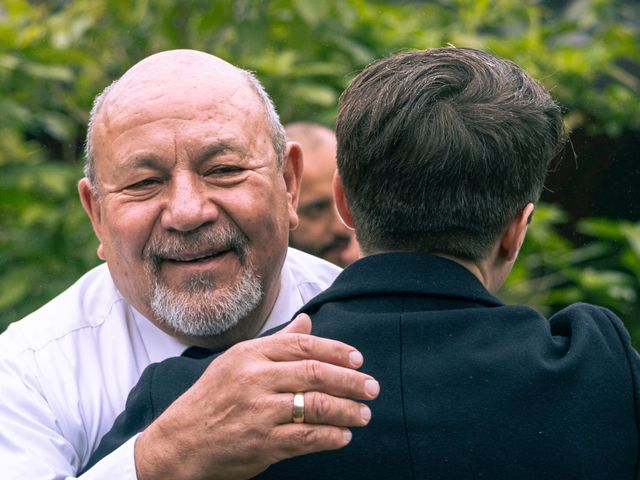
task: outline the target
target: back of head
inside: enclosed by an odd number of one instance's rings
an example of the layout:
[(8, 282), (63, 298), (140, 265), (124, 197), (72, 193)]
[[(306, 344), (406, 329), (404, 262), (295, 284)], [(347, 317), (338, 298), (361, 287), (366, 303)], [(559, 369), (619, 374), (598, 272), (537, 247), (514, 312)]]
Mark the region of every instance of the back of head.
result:
[(508, 223), (529, 202), (536, 202), (540, 196), (548, 166), (565, 142), (560, 108), (544, 88), (513, 63), (476, 50), (452, 48), (443, 48), (395, 54), (370, 65), (356, 77), (341, 97), (337, 124), (338, 167), (361, 246), (366, 251), (414, 250), (452, 255), (473, 260), (484, 259)]

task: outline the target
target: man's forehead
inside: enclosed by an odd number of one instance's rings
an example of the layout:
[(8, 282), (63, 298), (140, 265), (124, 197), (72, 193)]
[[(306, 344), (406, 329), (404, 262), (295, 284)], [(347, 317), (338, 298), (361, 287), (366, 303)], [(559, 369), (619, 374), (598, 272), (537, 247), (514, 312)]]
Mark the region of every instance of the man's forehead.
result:
[(129, 105), (132, 100), (144, 101), (161, 104), (165, 99), (167, 103), (174, 99), (182, 98), (187, 101), (214, 97), (222, 101), (238, 95), (252, 96), (253, 91), (247, 79), (246, 73), (225, 61), (206, 53), (189, 50), (174, 50), (153, 55), (141, 61), (129, 69), (115, 84), (103, 102), (105, 106)]
[(191, 50), (172, 50), (158, 53), (145, 58), (130, 68), (121, 78), (119, 83), (126, 89), (136, 85), (136, 83), (163, 79), (167, 80), (178, 79), (178, 83), (191, 84), (197, 84), (211, 78), (223, 81), (232, 78), (238, 78), (242, 76), (242, 71), (233, 65), (215, 56), (202, 52)]
[(102, 129), (127, 128), (132, 124), (147, 122), (168, 118), (187, 119), (203, 119), (213, 115), (234, 115), (240, 114), (251, 115), (262, 112), (260, 99), (250, 84), (245, 73), (232, 65), (216, 57), (200, 52), (185, 50), (179, 50), (157, 54), (142, 61), (127, 71), (108, 93), (99, 110), (95, 120), (96, 133), (105, 133)]

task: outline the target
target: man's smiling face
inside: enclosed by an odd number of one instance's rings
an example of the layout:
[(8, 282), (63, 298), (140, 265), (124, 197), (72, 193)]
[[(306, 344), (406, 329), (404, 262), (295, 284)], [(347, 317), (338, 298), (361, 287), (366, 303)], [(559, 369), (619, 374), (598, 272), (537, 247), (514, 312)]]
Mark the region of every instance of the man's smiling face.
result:
[(81, 195), (101, 243), (100, 251), (120, 292), (133, 306), (163, 329), (189, 337), (219, 335), (247, 317), (247, 335), (255, 334), (266, 318), (278, 293), (280, 271), (286, 252), (288, 230), (296, 223), (295, 204), (297, 185), (286, 154), (283, 168), (278, 167), (264, 106), (242, 72), (220, 61), (220, 66), (198, 56), (177, 62), (168, 53), (164, 58), (134, 67), (108, 94), (94, 122), (92, 138), (97, 188), (97, 196)]

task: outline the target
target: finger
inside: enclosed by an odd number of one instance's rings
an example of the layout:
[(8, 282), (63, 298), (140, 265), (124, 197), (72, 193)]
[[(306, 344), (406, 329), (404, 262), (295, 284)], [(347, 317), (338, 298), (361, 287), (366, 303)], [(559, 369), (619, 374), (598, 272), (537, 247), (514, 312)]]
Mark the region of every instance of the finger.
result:
[(320, 424), (345, 427), (359, 427), (366, 426), (369, 422), (371, 418), (371, 411), (369, 407), (363, 403), (343, 398), (334, 397), (320, 392), (304, 392), (305, 402), (305, 423), (316, 424)]
[(303, 360), (292, 362), (279, 362), (271, 364), (269, 372), (265, 371), (263, 375), (264, 381), (269, 383), (263, 384), (271, 391), (283, 393), (317, 391), (339, 397), (349, 398), (361, 400), (370, 400), (376, 398), (379, 392), (378, 382), (369, 375), (358, 371), (312, 360)]
[[(329, 425), (343, 427), (359, 427), (366, 426), (371, 418), (371, 409), (363, 403), (343, 398), (334, 397), (320, 392), (304, 392), (304, 423)], [(277, 400), (280, 406), (274, 406), (279, 413), (274, 421), (279, 424), (293, 423), (293, 394), (279, 394)]]
[(276, 426), (272, 431), (268, 441), (274, 450), (275, 461), (279, 461), (287, 458), (328, 450), (333, 450), (341, 448), (349, 444), (353, 435), (347, 428), (324, 425), (298, 424), (292, 424)]
[(302, 334), (291, 333), (270, 336), (257, 339), (250, 345), (258, 350), (266, 359), (277, 362), (310, 359), (349, 368), (359, 368), (364, 361), (361, 353), (355, 348), (340, 341)]
[(279, 335), (287, 333), (309, 334), (311, 333), (312, 325), (310, 317), (306, 314), (302, 313), (295, 317), (286, 327), (274, 334), (275, 335)]

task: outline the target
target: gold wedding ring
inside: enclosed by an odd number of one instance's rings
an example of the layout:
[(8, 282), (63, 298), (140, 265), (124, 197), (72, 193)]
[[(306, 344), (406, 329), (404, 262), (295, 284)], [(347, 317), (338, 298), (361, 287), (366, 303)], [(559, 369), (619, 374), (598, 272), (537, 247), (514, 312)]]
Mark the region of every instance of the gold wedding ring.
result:
[(305, 419), (305, 414), (304, 393), (299, 392), (294, 394), (293, 400), (292, 419), (293, 423), (304, 423)]

